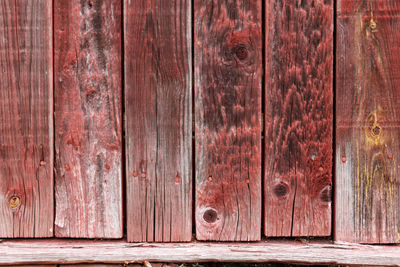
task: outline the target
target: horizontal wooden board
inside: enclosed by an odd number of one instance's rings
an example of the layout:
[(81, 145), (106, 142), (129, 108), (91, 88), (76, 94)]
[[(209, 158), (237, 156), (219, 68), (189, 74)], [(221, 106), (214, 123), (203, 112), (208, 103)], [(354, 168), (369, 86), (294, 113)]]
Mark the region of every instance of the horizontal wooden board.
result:
[(53, 236), (53, 143), (53, 82), (52, 31), (52, 2), (47, 0), (22, 0), (18, 1), (10, 0), (1, 0), (0, 5), (0, 237), (48, 237)]
[(327, 241), (298, 242), (294, 241), (273, 241), (246, 243), (212, 243), (202, 242), (174, 244), (170, 243), (128, 243), (123, 241), (57, 240), (43, 240), (3, 241), (0, 245), (0, 265), (11, 264), (17, 265), (28, 264), (58, 264), (75, 264), (93, 262), (119, 264), (149, 261), (150, 263), (159, 262), (171, 263), (200, 262), (236, 262), (248, 263), (287, 262), (293, 264), (310, 264), (329, 265), (334, 264), (343, 265), (400, 266), (400, 246), (382, 246), (360, 245), (347, 243), (337, 244)]
[(59, 267), (125, 267), (126, 265), (125, 266), (121, 264), (101, 264), (91, 263), (89, 264), (77, 264), (59, 265)]

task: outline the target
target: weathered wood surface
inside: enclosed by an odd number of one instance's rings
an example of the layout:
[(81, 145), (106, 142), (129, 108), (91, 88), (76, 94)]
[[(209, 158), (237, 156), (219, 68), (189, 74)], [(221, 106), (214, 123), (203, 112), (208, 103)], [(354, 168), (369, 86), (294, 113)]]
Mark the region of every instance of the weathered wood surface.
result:
[(262, 62), (261, 36), (261, 1), (236, 0), (232, 1), (212, 0), (194, 0), (195, 21), (194, 25), (195, 83), (195, 113), (196, 201), (196, 238), (200, 240), (230, 240), (243, 241), (260, 239), (261, 227), (261, 79)]
[(3, 0), (0, 5), (0, 142), (0, 237), (49, 237), (53, 235), (53, 146), (52, 91), (53, 78), (52, 61), (52, 6), (50, 1), (44, 0), (35, 1), (25, 0), (17, 1)]
[(399, 138), (400, 110), (400, 0), (376, 0), (372, 1), (342, 0), (337, 5), (337, 53), (336, 63), (337, 69), (336, 86), (337, 90), (336, 105), (336, 146), (335, 231), (334, 236), (336, 240), (367, 243), (391, 243), (400, 241), (400, 167), (398, 163), (400, 159), (400, 142)]
[(333, 86), (333, 0), (302, 1), (282, 0), (267, 0), (265, 7), (265, 56), (265, 174), (264, 180), (265, 228), (265, 236), (329, 236), (331, 232), (332, 156)]
[(59, 237), (104, 238), (122, 238), (122, 154), (121, 97), (122, 75), (121, 34), (122, 28), (121, 16), (122, 4), (121, 0), (94, 1), (88, 0), (73, 0), (69, 1), (57, 0), (54, 3), (55, 42), (54, 46), (55, 60), (55, 176), (56, 207), (55, 234)]
[(125, 265), (119, 264), (102, 264), (90, 263), (88, 264), (73, 264), (63, 265), (59, 265), (59, 267), (122, 267)]
[(316, 264), (323, 265), (328, 264), (353, 265), (400, 266), (400, 246), (383, 246), (360, 245), (347, 243), (339, 244), (333, 244), (329, 241), (304, 243), (293, 241), (280, 241), (241, 243), (208, 243), (204, 242), (184, 243), (140, 243), (134, 244), (121, 241), (103, 241), (77, 240), (71, 241), (65, 240), (43, 240), (3, 241), (0, 245), (0, 265), (11, 264), (17, 265), (28, 264), (81, 264), (91, 262), (99, 262), (111, 264), (142, 263), (146, 261), (152, 263), (159, 262), (170, 263), (199, 262), (240, 262), (244, 263), (271, 262), (289, 262), (293, 264)]
[(127, 185), (127, 241), (190, 241), (192, 236), (192, 114), (191, 29), (191, 0), (171, 0), (131, 1), (125, 0), (124, 5), (125, 67), (126, 173)]

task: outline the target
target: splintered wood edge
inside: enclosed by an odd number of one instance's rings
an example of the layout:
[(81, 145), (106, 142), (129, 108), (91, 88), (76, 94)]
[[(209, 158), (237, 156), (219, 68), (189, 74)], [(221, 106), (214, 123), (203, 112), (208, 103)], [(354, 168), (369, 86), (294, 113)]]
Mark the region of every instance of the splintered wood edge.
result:
[(128, 243), (124, 241), (65, 240), (55, 239), (42, 239), (40, 240), (3, 240), (0, 244), (0, 265), (33, 264), (62, 264), (85, 263), (131, 263), (148, 261), (149, 262), (173, 262), (177, 263), (190, 262), (244, 262), (253, 263), (268, 262), (300, 264), (328, 264), (355, 265), (400, 266), (400, 245), (364, 245), (349, 243), (333, 243), (329, 241), (314, 241), (307, 243), (303, 243), (296, 241), (264, 241), (252, 243), (217, 243), (205, 242), (179, 243)]

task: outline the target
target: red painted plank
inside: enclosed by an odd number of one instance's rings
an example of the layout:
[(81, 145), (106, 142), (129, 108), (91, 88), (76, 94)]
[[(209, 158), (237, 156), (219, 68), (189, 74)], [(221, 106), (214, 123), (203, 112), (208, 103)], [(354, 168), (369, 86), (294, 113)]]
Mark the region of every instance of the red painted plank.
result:
[(55, 37), (54, 51), (55, 55), (55, 142), (56, 158), (55, 162), (56, 180), (56, 210), (55, 229), (57, 237), (104, 238), (122, 238), (122, 177), (121, 96), (122, 77), (121, 48), (121, 0), (94, 1), (88, 0), (56, 0), (54, 9)]
[(49, 237), (53, 235), (53, 137), (52, 102), (52, 21), (51, 14), (52, 8), (51, 1), (43, 0), (36, 1), (22, 0), (18, 1), (2, 0), (0, 6), (0, 142), (0, 237)]
[(191, 0), (174, 0), (168, 1), (160, 0), (136, 1), (124, 0), (125, 62), (125, 96), (126, 144), (127, 213), (127, 241), (190, 241), (192, 236), (192, 174), (191, 152), (192, 148), (191, 54)]
[(400, 15), (400, 0), (386, 0), (363, 1), (355, 0), (340, 0), (337, 6), (337, 31), (336, 86), (337, 90), (336, 105), (336, 143), (335, 234), (335, 240), (368, 243), (400, 243), (400, 167), (398, 163), (400, 159)]
[(243, 241), (260, 239), (261, 227), (261, 81), (262, 59), (261, 36), (261, 1), (250, 0), (221, 1), (195, 0), (195, 48), (195, 78), (196, 166), (196, 237), (200, 240), (230, 240)]
[(331, 232), (332, 155), (333, 107), (333, 0), (302, 1), (280, 0), (267, 0), (265, 7), (266, 18), (265, 25), (266, 32), (265, 109), (265, 174), (264, 181), (265, 227), (264, 232), (266, 236), (329, 236)]

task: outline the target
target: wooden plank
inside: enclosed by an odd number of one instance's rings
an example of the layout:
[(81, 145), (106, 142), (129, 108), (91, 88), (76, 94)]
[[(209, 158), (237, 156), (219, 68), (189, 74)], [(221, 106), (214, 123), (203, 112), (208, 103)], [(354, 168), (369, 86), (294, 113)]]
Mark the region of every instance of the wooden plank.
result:
[(0, 142), (0, 237), (49, 237), (53, 235), (53, 147), (52, 86), (53, 81), (52, 66), (52, 6), (51, 1), (42, 0), (36, 1), (23, 0), (19, 1), (3, 0), (0, 5)]
[(310, 264), (329, 265), (333, 264), (363, 266), (367, 265), (386, 266), (400, 266), (400, 246), (388, 246), (382, 245), (378, 246), (343, 243), (334, 244), (330, 241), (312, 241), (308, 242), (286, 241), (267, 241), (244, 243), (213, 242), (175, 243), (141, 243), (135, 244), (119, 241), (67, 240), (49, 239), (45, 240), (13, 240), (0, 242), (0, 265), (9, 264), (21, 265), (26, 264), (79, 264), (100, 262), (106, 264), (123, 264), (147, 261), (151, 263), (162, 262), (160, 263), (220, 262), (260, 263), (277, 262), (296, 264)]
[(396, 0), (376, 0), (372, 1), (340, 0), (337, 6), (337, 32), (336, 85), (337, 89), (336, 108), (336, 145), (335, 232), (334, 236), (336, 240), (367, 243), (393, 243), (400, 242), (400, 167), (397, 163), (400, 158), (400, 88), (400, 2)]
[(59, 265), (59, 267), (122, 267), (125, 265), (119, 264), (99, 264), (93, 263), (91, 264), (75, 264), (63, 265)]
[[(188, 265), (184, 264), (177, 264), (169, 263), (171, 264), (163, 263), (154, 263), (146, 261), (142, 263), (136, 263), (130, 264), (127, 266), (132, 267), (167, 267), (189, 267)], [(195, 267), (204, 267), (200, 265), (198, 266)], [(192, 267), (192, 265), (189, 266)]]
[(265, 6), (266, 51), (265, 78), (265, 168), (264, 186), (265, 222), (264, 232), (266, 236), (329, 236), (331, 232), (332, 160), (333, 110), (333, 0), (302, 1), (268, 0)]
[(243, 241), (260, 239), (261, 227), (261, 81), (262, 60), (261, 37), (261, 1), (236, 0), (232, 1), (212, 0), (214, 1), (195, 0), (195, 47), (195, 81), (196, 187), (196, 237), (200, 240)]
[(191, 0), (176, 0), (166, 1), (162, 0), (136, 1), (124, 0), (125, 67), (125, 80), (126, 162), (127, 192), (127, 241), (190, 241), (192, 236), (192, 126), (191, 45)]
[(57, 237), (102, 238), (119, 238), (123, 236), (122, 217), (122, 162), (121, 89), (122, 83), (121, 26), (121, 0), (100, 1), (80, 0), (65, 1), (58, 0), (54, 1), (55, 45), (54, 50), (55, 58), (55, 135), (56, 206), (55, 233)]

